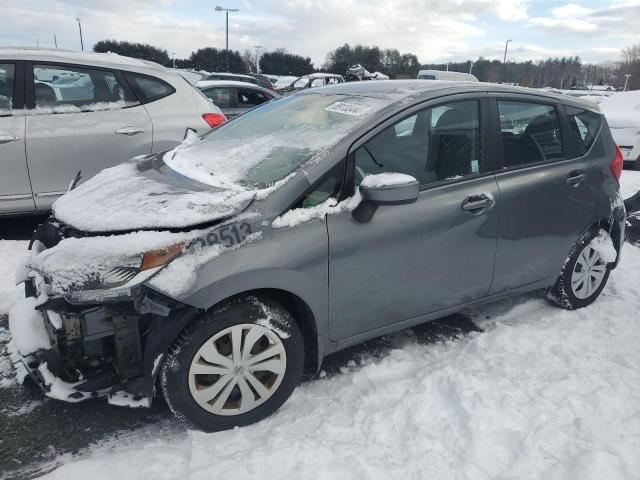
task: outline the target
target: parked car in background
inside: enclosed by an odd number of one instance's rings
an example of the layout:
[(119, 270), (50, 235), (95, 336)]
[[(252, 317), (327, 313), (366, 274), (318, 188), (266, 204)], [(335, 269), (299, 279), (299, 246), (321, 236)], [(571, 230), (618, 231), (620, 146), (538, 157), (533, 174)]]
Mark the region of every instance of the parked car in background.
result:
[(607, 119), (611, 129), (612, 134), (624, 157), (624, 165), (626, 169), (640, 170), (640, 91), (630, 91), (628, 92), (620, 92), (614, 93), (608, 97), (602, 99), (599, 103), (600, 109)]
[(202, 134), (226, 120), (220, 110), (182, 77), (157, 64), (111, 54), (70, 52), (59, 50), (20, 48), (0, 48), (0, 71), (4, 80), (0, 81), (0, 157), (3, 163), (0, 178), (0, 214), (27, 214), (49, 210), (54, 200), (64, 193), (78, 172), (82, 172), (82, 182), (104, 168), (112, 166), (138, 155), (144, 155), (171, 148), (181, 142), (188, 128)]
[(196, 87), (218, 107), (227, 118), (232, 118), (247, 112), (252, 109), (270, 100), (281, 97), (278, 93), (258, 86), (253, 84), (243, 82), (220, 80), (204, 80), (196, 83)]
[(236, 74), (224, 72), (218, 72), (205, 75), (207, 76), (202, 80), (217, 80), (236, 81), (254, 84), (268, 89), (273, 89), (273, 86), (270, 80), (262, 75), (258, 76), (254, 74)]
[(456, 81), (467, 81), (478, 82), (478, 78), (469, 73), (456, 72), (450, 71), (428, 70), (420, 70), (417, 76), (417, 79), (424, 80), (433, 80)]
[(318, 373), (324, 356), (358, 343), (504, 297), (545, 288), (552, 303), (564, 309), (582, 308), (595, 302), (620, 259), (626, 221), (618, 186), (623, 162), (603, 115), (589, 102), (522, 89), (488, 84), (397, 80), (354, 82), (308, 90), (264, 105), (176, 149), (110, 168), (56, 201), (52, 218), (36, 229), (31, 254), (17, 274), (28, 295), (10, 313), (11, 350), (20, 378), (29, 373), (52, 397), (72, 402), (107, 395), (112, 403), (148, 407), (159, 385), (171, 410), (190, 426), (210, 431), (251, 424), (269, 416), (285, 402), (303, 376)]
[(281, 92), (291, 92), (328, 85), (338, 84), (344, 82), (344, 78), (340, 75), (325, 73), (316, 73), (299, 77), (286, 87), (277, 90)]

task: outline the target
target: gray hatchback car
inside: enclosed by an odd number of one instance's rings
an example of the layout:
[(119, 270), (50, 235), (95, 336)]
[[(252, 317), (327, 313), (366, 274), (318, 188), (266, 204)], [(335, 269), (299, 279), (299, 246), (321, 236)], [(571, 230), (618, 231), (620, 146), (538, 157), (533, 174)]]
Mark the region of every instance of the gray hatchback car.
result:
[(29, 374), (50, 396), (71, 402), (102, 395), (118, 405), (150, 405), (158, 384), (174, 413), (192, 426), (209, 431), (250, 424), (268, 416), (283, 404), (303, 377), (318, 372), (324, 356), (370, 338), (432, 320), (475, 305), (537, 289), (546, 289), (550, 301), (566, 310), (587, 306), (596, 300), (619, 261), (624, 234), (624, 209), (618, 183), (623, 161), (603, 117), (592, 104), (531, 90), (478, 83), (384, 81), (358, 82), (317, 89), (269, 102), (199, 138), (189, 138), (175, 149), (108, 169), (56, 201), (51, 218), (35, 231), (28, 256), (17, 273), (27, 295), (10, 313), (11, 352), (23, 378)]

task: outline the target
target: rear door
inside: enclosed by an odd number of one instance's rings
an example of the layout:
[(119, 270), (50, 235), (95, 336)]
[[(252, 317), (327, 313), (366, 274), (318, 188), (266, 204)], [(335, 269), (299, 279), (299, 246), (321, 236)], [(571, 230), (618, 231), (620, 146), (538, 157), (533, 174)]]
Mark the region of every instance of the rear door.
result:
[(352, 149), (351, 159), (356, 185), (367, 175), (388, 172), (404, 173), (414, 177), (422, 184), (418, 200), (413, 204), (379, 206), (370, 220), (359, 224), (349, 212), (327, 216), (329, 246), (329, 302), (331, 339), (342, 340), (385, 328), (394, 324), (484, 297), (489, 291), (492, 279), (499, 221), (500, 197), (493, 173), (483, 173), (486, 169), (481, 130), (484, 102), (472, 96), (461, 96), (416, 112), (388, 126)]
[(594, 206), (594, 193), (588, 182), (588, 168), (582, 158), (571, 158), (568, 139), (568, 126), (563, 106), (552, 100), (523, 95), (505, 95), (495, 95), (493, 111), (499, 118), (499, 129), (497, 143), (502, 149), (503, 169), (497, 173), (496, 178), (502, 201), (502, 205), (495, 273), (491, 293), (497, 293), (539, 282), (553, 282), (576, 239), (589, 226)]
[(36, 206), (40, 210), (50, 208), (55, 199), (65, 192), (78, 171), (82, 171), (82, 181), (86, 181), (102, 169), (118, 164), (137, 155), (151, 153), (152, 141), (152, 124), (149, 116), (118, 72), (99, 68), (62, 64), (27, 62), (27, 104), (34, 108), (28, 112), (26, 123), (26, 153)]
[(30, 212), (35, 209), (28, 172), (25, 153), (25, 117), (22, 112), (24, 84), (23, 63), (14, 61), (10, 62), (0, 60), (0, 214)]

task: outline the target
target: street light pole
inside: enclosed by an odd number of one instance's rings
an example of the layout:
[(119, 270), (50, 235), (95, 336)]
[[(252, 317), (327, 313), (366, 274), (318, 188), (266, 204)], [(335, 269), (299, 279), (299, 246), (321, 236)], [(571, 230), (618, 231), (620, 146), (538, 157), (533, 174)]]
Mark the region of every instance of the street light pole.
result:
[(172, 63), (174, 70), (176, 67), (176, 60), (175, 55), (176, 57), (176, 52), (171, 52), (172, 58)]
[(506, 41), (504, 54), (503, 61), (503, 84), (505, 80), (506, 82), (506, 59), (508, 47), (509, 43), (512, 42), (512, 39), (509, 39)]
[(81, 19), (78, 17), (76, 17), (76, 21), (78, 22), (79, 31), (81, 46), (81, 50), (84, 51), (83, 42), (83, 38), (81, 24)]
[(229, 60), (228, 62), (229, 50), (228, 41), (229, 35), (228, 22), (229, 12), (236, 12), (240, 9), (232, 9), (224, 8), (219, 6), (215, 6), (215, 11), (219, 12), (221, 11), (225, 11), (226, 17), (226, 40), (225, 57), (226, 71), (229, 72)]
[(624, 86), (623, 91), (627, 91), (627, 89), (629, 78), (632, 76), (629, 74), (625, 74), (625, 82)]

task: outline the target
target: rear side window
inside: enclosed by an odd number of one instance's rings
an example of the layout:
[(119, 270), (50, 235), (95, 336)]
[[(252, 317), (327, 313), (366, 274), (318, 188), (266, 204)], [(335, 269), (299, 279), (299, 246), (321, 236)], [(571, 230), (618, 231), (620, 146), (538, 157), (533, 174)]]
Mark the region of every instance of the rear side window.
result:
[(115, 72), (107, 70), (51, 64), (34, 64), (33, 69), (35, 108), (52, 108), (54, 113), (73, 113), (79, 110), (101, 109), (99, 110), (123, 108), (137, 103), (130, 93), (128, 89), (119, 82)]
[(147, 103), (155, 101), (168, 96), (174, 93), (175, 89), (165, 81), (151, 76), (133, 73), (129, 72), (125, 72), (125, 76), (135, 93), (142, 103)]
[(598, 133), (602, 123), (602, 118), (600, 114), (575, 107), (569, 106), (565, 106), (566, 111), (568, 118), (571, 131), (576, 136), (580, 157), (588, 152)]
[(260, 105), (268, 100), (267, 96), (260, 92), (255, 91), (246, 89), (238, 89), (238, 104), (241, 108), (245, 107), (254, 107)]
[(559, 119), (555, 107), (550, 105), (517, 101), (504, 101), (498, 100), (498, 107), (500, 121), (504, 163), (505, 167), (521, 166), (540, 162), (560, 160), (564, 159), (564, 153), (562, 135)]
[(232, 106), (232, 90), (229, 88), (209, 88), (202, 91), (217, 107), (222, 109), (231, 108)]
[(0, 115), (13, 109), (14, 97), (14, 88), (15, 68), (14, 64), (0, 64)]

